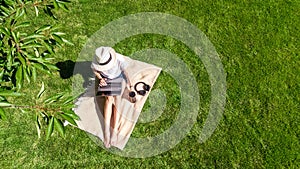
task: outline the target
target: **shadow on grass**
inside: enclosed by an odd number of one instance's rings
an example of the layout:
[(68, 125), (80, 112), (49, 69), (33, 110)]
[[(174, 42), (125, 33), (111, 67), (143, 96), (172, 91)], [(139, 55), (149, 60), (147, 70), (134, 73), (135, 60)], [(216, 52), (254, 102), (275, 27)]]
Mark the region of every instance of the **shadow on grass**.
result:
[(91, 61), (75, 62), (71, 60), (67, 60), (65, 61), (56, 63), (56, 65), (60, 70), (59, 69), (60, 77), (63, 79), (68, 79), (72, 77), (73, 75), (80, 74), (83, 78), (84, 80), (83, 87), (87, 87), (89, 83), (89, 78), (94, 77), (90, 66), (91, 65)]

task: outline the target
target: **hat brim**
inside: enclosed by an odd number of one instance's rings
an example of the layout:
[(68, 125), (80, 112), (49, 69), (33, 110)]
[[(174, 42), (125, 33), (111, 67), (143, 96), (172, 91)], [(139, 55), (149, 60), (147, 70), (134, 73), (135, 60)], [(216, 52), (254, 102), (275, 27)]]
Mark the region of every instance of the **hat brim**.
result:
[(115, 53), (114, 49), (111, 48), (110, 53), (112, 58), (110, 62), (104, 65), (100, 65), (97, 61), (95, 57), (94, 58), (92, 62), (92, 67), (97, 70), (99, 71), (103, 71), (111, 69), (114, 65), (115, 67), (116, 61), (116, 51)]

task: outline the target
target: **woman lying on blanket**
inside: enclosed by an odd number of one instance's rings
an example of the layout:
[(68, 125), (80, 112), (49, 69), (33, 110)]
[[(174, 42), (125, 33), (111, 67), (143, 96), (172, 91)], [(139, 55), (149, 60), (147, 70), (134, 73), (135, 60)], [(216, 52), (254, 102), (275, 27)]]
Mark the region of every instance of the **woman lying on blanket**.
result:
[(117, 96), (119, 92), (109, 91), (110, 90), (114, 90), (113, 86), (107, 87), (115, 81), (120, 82), (124, 75), (127, 83), (127, 87), (130, 91), (131, 87), (130, 80), (128, 74), (125, 70), (127, 64), (124, 58), (121, 54), (116, 53), (114, 49), (110, 47), (100, 47), (96, 49), (94, 58), (91, 67), (96, 77), (96, 92), (99, 84), (99, 86), (103, 89), (106, 97), (105, 101), (104, 110), (104, 143), (105, 147), (110, 148), (110, 128), (112, 112), (112, 108), (116, 94)]

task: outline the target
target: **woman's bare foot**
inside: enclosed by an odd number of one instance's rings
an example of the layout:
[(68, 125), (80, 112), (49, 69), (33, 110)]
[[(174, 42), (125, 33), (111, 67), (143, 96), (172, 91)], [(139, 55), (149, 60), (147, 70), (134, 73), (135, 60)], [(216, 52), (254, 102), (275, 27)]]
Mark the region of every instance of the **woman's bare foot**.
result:
[(110, 141), (104, 140), (104, 145), (106, 148), (110, 148), (111, 146)]

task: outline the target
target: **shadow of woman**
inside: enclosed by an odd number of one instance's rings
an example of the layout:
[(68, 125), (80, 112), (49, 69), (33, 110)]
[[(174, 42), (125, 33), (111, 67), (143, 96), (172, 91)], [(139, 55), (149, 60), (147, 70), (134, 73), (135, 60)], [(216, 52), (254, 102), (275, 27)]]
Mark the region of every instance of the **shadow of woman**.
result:
[(89, 84), (90, 80), (89, 79), (94, 77), (94, 75), (90, 67), (91, 63), (91, 61), (89, 61), (75, 62), (71, 60), (67, 60), (62, 62), (57, 62), (56, 65), (59, 69), (60, 77), (63, 79), (68, 79), (72, 77), (73, 75), (80, 74), (84, 80), (83, 87), (86, 88)]

